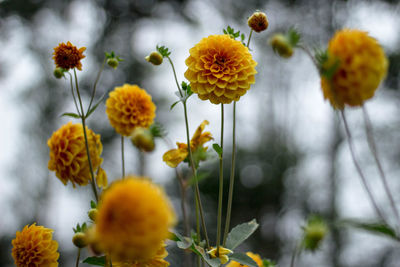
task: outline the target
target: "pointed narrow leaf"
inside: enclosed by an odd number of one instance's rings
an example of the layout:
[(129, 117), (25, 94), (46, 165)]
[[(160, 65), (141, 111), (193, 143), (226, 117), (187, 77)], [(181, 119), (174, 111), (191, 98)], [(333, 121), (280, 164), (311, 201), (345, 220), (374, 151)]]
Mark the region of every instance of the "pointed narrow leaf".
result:
[(230, 255), (229, 256), (230, 259), (235, 261), (243, 265), (245, 265), (251, 267), (258, 267), (257, 263), (251, 258), (245, 254), (241, 253), (234, 253)]
[(92, 257), (89, 257), (84, 260), (83, 263), (85, 263), (97, 266), (105, 266), (105, 256), (99, 257), (95, 257), (96, 256)]
[(99, 105), (103, 100), (105, 97), (107, 93), (108, 92), (105, 92), (94, 106), (92, 107), (91, 108), (87, 113), (85, 117), (86, 118), (87, 118), (96, 110)]
[(74, 113), (72, 113), (66, 112), (68, 113), (64, 113), (60, 116), (67, 116), (75, 118), (81, 118), (78, 114)]
[(396, 234), (395, 230), (393, 228), (386, 224), (378, 222), (373, 223), (350, 219), (346, 219), (338, 222), (337, 223), (338, 226), (347, 226), (361, 229), (372, 233), (377, 234), (383, 235), (399, 241), (400, 239)]
[(170, 110), (171, 110), (180, 102), (182, 101), (180, 100), (179, 100), (175, 102), (170, 106)]
[(221, 158), (221, 156), (223, 151), (221, 147), (220, 148), (219, 144), (215, 143), (213, 144), (213, 148), (217, 153)]
[(252, 221), (235, 226), (228, 235), (227, 238), (226, 243), (226, 247), (231, 250), (233, 250), (247, 239), (258, 227), (259, 226), (255, 219), (252, 220)]
[(90, 205), (92, 209), (98, 208), (97, 207), (97, 205), (96, 204), (92, 199)]

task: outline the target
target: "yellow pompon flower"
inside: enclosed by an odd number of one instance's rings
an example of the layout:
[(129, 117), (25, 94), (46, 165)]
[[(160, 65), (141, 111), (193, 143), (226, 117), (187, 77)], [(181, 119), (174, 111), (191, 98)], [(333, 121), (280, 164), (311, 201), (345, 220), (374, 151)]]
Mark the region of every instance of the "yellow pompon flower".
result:
[(147, 92), (136, 85), (125, 84), (121, 87), (116, 87), (114, 91), (110, 92), (109, 97), (106, 102), (106, 111), (111, 125), (115, 128), (116, 132), (124, 136), (130, 136), (133, 130), (137, 127), (147, 128), (151, 126), (155, 117), (155, 113), (156, 107), (152, 101), (151, 97)]
[[(69, 122), (53, 133), (53, 134), (47, 143), (50, 149), (50, 159), (48, 163), (48, 169), (56, 172), (56, 176), (66, 185), (70, 181), (75, 188), (75, 184), (82, 186), (88, 184), (91, 179), (90, 169), (88, 161), (83, 130), (82, 124), (73, 124)], [(90, 154), (93, 170), (96, 171), (104, 160), (100, 157), (103, 149), (100, 139), (100, 135), (94, 133), (93, 131), (86, 127), (88, 141)]]
[(12, 256), (17, 267), (57, 267), (58, 263), (59, 253), (57, 252), (58, 246), (57, 241), (51, 239), (53, 230), (42, 226), (38, 226), (35, 224), (29, 225), (31, 226), (26, 225), (21, 232), (17, 231), (15, 239), (12, 240)]
[(227, 104), (233, 101), (238, 101), (250, 88), (251, 84), (255, 84), (255, 74), (258, 72), (254, 69), (257, 63), (253, 60), (248, 48), (239, 41), (233, 39), (228, 35), (213, 35), (202, 39), (199, 43), (189, 50), (190, 55), (185, 62), (188, 68), (184, 75), (190, 82), (192, 91), (196, 93), (201, 100), (210, 100), (213, 104), (218, 104), (222, 103)]
[[(223, 264), (228, 263), (229, 259), (228, 255), (233, 253), (233, 251), (226, 248), (220, 246), (218, 250), (219, 254), (218, 257), (220, 260), (222, 265)], [(217, 249), (216, 247), (212, 247), (210, 251), (206, 252), (210, 255), (211, 258), (217, 258)]]
[[(388, 61), (382, 48), (376, 40), (363, 31), (357, 30), (343, 29), (345, 30), (338, 31), (330, 41), (327, 51), (328, 53), (328, 59), (322, 65), (321, 85), (325, 99), (328, 99), (333, 107), (339, 109), (343, 109), (345, 104), (352, 106), (361, 106), (365, 100), (372, 98), (381, 81), (385, 78), (388, 67)], [(331, 77), (327, 77), (326, 73), (333, 70), (334, 71)]]
[(143, 177), (127, 176), (125, 179), (117, 181), (110, 185), (108, 189), (104, 191), (99, 204), (95, 230), (96, 240), (103, 251), (110, 255), (113, 261), (129, 262), (150, 260), (157, 255), (160, 245), (170, 234), (169, 229), (175, 225), (176, 221), (175, 214), (169, 200), (164, 192), (162, 188), (150, 181), (150, 179)]
[(52, 58), (54, 59), (56, 67), (62, 68), (68, 70), (68, 69), (77, 68), (78, 70), (82, 70), (82, 65), (80, 61), (82, 59), (86, 57), (82, 54), (86, 50), (85, 46), (78, 49), (77, 47), (73, 45), (68, 41), (67, 44), (63, 43), (61, 43), (56, 47), (54, 49), (53, 56)]
[[(181, 143), (177, 142), (178, 149), (172, 149), (164, 153), (163, 157), (163, 161), (169, 166), (173, 168), (177, 167), (181, 162), (185, 160), (188, 155), (188, 149), (186, 143)], [(195, 152), (198, 148), (202, 147), (207, 142), (213, 139), (213, 138), (210, 132), (205, 132), (203, 133), (205, 126), (209, 124), (208, 120), (204, 120), (196, 130), (190, 142), (192, 152)], [(207, 147), (204, 147), (205, 152), (207, 149)]]
[[(251, 252), (247, 252), (246, 255), (253, 259), (256, 263), (257, 263), (258, 267), (263, 267), (263, 262), (261, 258), (258, 254), (255, 254)], [(235, 261), (231, 261), (226, 267), (248, 267), (247, 265), (243, 265)]]
[(163, 242), (163, 244), (158, 250), (155, 256), (152, 258), (148, 260), (140, 261), (134, 261), (129, 263), (125, 262), (113, 262), (113, 266), (116, 267), (167, 267), (171, 264), (165, 260), (163, 259), (168, 256), (168, 252), (165, 248), (165, 244)]

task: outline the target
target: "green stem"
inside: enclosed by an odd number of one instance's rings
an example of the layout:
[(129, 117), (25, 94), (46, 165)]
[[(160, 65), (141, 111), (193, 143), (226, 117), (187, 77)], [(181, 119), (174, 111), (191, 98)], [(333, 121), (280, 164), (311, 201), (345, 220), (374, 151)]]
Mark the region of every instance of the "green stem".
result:
[(93, 192), (95, 196), (96, 202), (98, 202), (98, 195), (96, 187), (95, 177), (94, 175), (93, 168), (90, 155), (89, 147), (86, 129), (86, 124), (85, 119), (83, 106), (79, 90), (78, 81), (76, 71), (74, 68), (74, 72), (76, 87), (77, 94), (81, 110), (82, 115), (81, 117), (83, 129), (84, 136), (86, 148), (91, 177), (91, 183)]
[(233, 106), (233, 123), (232, 144), (232, 156), (231, 163), (230, 180), (228, 196), (227, 214), (226, 218), (224, 235), (223, 240), (223, 246), (225, 246), (226, 240), (229, 232), (231, 215), (233, 196), (234, 185), (235, 175), (235, 171), (236, 149), (236, 101), (234, 101)]
[(78, 248), (78, 252), (76, 262), (76, 267), (80, 266), (79, 265), (80, 256), (81, 248)]
[(219, 255), (219, 251), (221, 235), (221, 231), (222, 211), (223, 189), (223, 146), (224, 126), (224, 106), (225, 105), (221, 104), (221, 142), (220, 140), (221, 153), (219, 156), (219, 187), (218, 202), (218, 206), (217, 227), (217, 236), (216, 240), (217, 246), (217, 258)]
[(249, 49), (250, 41), (252, 36), (253, 30), (251, 29), (248, 40), (246, 47), (248, 47)]
[(80, 117), (82, 116), (80, 111), (79, 110), (76, 99), (73, 86), (73, 79), (72, 75), (68, 72), (67, 73), (69, 74), (70, 78), (70, 83), (71, 91), (73, 98), (74, 102), (77, 112)]
[(295, 262), (296, 258), (301, 252), (301, 247), (300, 245), (296, 245), (296, 246), (293, 252), (291, 259), (290, 267), (294, 267), (295, 266)]
[(195, 195), (197, 199), (198, 203), (198, 206), (200, 214), (200, 218), (203, 230), (205, 237), (207, 248), (210, 249), (209, 239), (208, 237), (207, 230), (205, 222), (203, 209), (201, 200), (199, 187), (197, 177), (197, 172), (196, 168), (194, 164), (193, 156), (190, 143), (189, 130), (188, 118), (187, 113), (187, 108), (186, 101), (183, 101), (184, 111), (186, 130), (187, 141), (188, 151), (190, 162), (190, 163), (195, 181)]
[(178, 81), (177, 78), (176, 72), (174, 66), (173, 62), (172, 61), (168, 55), (167, 58), (169, 61), (172, 68), (176, 84), (181, 97), (183, 97), (183, 94)]
[(105, 65), (107, 59), (105, 58), (103, 61), (102, 65), (97, 75), (93, 88), (90, 102), (88, 107), (86, 115), (88, 113), (92, 105), (95, 95), (98, 82), (100, 78)]
[(126, 178), (125, 177), (125, 165), (124, 150), (124, 137), (125, 136), (121, 135), (121, 152), (122, 168), (122, 179)]
[(365, 129), (367, 137), (368, 144), (377, 165), (384, 188), (389, 199), (391, 207), (396, 217), (397, 222), (400, 223), (400, 218), (394, 199), (393, 194), (392, 194), (388, 183), (381, 163), (378, 154), (376, 144), (374, 139), (373, 132), (372, 124), (369, 117), (366, 107), (362, 105), (363, 114), (364, 118)]
[(377, 214), (383, 222), (387, 222), (386, 221), (377, 204), (370, 189), (366, 179), (363, 173), (361, 168), (356, 159), (356, 158), (352, 141), (352, 137), (349, 128), (345, 114), (343, 109), (340, 110), (340, 111), (343, 121), (348, 142), (349, 147), (353, 161), (354, 164), (358, 172), (365, 189), (366, 190), (372, 204)]

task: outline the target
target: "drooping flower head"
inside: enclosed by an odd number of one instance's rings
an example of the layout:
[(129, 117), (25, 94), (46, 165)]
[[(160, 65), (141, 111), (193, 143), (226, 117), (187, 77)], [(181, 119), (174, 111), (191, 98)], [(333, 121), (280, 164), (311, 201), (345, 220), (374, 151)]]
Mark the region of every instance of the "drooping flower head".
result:
[(29, 225), (31, 226), (26, 225), (21, 232), (17, 230), (15, 239), (12, 240), (12, 256), (17, 267), (57, 267), (58, 263), (59, 253), (57, 252), (58, 246), (57, 241), (51, 239), (53, 230), (35, 224)]
[(233, 39), (228, 35), (213, 35), (204, 38), (197, 44), (189, 50), (190, 55), (185, 62), (188, 68), (184, 75), (190, 82), (191, 88), (193, 92), (197, 93), (199, 98), (203, 100), (210, 100), (213, 104), (218, 104), (222, 103), (227, 104), (233, 101), (238, 101), (250, 88), (251, 84), (255, 83), (254, 75), (258, 72), (254, 69), (257, 64), (253, 59), (248, 49), (239, 41)]
[(168, 256), (168, 252), (165, 248), (165, 244), (163, 243), (161, 247), (158, 250), (156, 254), (153, 258), (147, 260), (141, 261), (136, 261), (125, 263), (127, 262), (113, 262), (113, 266), (116, 267), (167, 267), (171, 264), (164, 259)]
[(150, 127), (154, 120), (156, 107), (152, 101), (151, 97), (147, 92), (136, 85), (125, 84), (121, 87), (116, 87), (114, 91), (110, 92), (109, 97), (106, 102), (106, 111), (111, 125), (115, 128), (116, 132), (124, 136), (130, 136), (133, 130), (137, 127), (141, 127), (146, 128)]
[(102, 250), (109, 254), (114, 261), (128, 262), (141, 261), (146, 261), (154, 258), (159, 250), (161, 244), (169, 235), (169, 228), (173, 227), (176, 221), (175, 214), (169, 201), (166, 195), (162, 189), (147, 178), (131, 176), (127, 176), (124, 180), (120, 180), (114, 183), (105, 191), (100, 200), (96, 222), (95, 235)]
[[(82, 186), (88, 184), (91, 179), (90, 169), (88, 161), (82, 124), (73, 124), (69, 122), (53, 133), (53, 134), (47, 143), (50, 149), (50, 159), (48, 163), (48, 169), (56, 172), (56, 176), (66, 185), (70, 181), (75, 188), (75, 184)], [(104, 159), (100, 158), (102, 151), (102, 144), (100, 140), (100, 135), (94, 133), (93, 131), (86, 127), (88, 141), (91, 160), (94, 171), (99, 170), (102, 185), (107, 184), (105, 174), (103, 170), (99, 168)]]
[[(263, 262), (261, 258), (258, 254), (255, 254), (251, 252), (247, 252), (246, 255), (253, 259), (257, 264), (260, 267), (264, 267)], [(235, 261), (231, 261), (226, 267), (248, 267), (247, 265), (243, 265)]]
[[(181, 143), (177, 142), (178, 149), (172, 149), (163, 154), (163, 161), (169, 166), (173, 168), (177, 167), (181, 162), (185, 160), (188, 155), (188, 148), (186, 143)], [(192, 152), (195, 152), (197, 149), (202, 148), (206, 151), (208, 147), (202, 147), (205, 143), (213, 139), (213, 138), (210, 132), (205, 132), (203, 133), (205, 126), (209, 124), (208, 120), (204, 120), (201, 124), (196, 130), (190, 142)]]
[(56, 67), (61, 68), (68, 70), (68, 69), (77, 68), (78, 70), (82, 70), (82, 65), (80, 61), (82, 59), (86, 57), (82, 54), (86, 50), (85, 46), (78, 49), (77, 47), (73, 45), (68, 41), (67, 44), (63, 43), (61, 43), (56, 47), (54, 49), (53, 56), (52, 58), (54, 59)]
[(381, 81), (385, 78), (388, 66), (388, 61), (382, 48), (376, 40), (363, 31), (357, 30), (343, 29), (345, 30), (338, 31), (330, 41), (327, 51), (327, 59), (322, 63), (321, 70), (321, 84), (325, 100), (328, 99), (334, 108), (343, 109), (345, 104), (352, 106), (361, 106), (365, 100), (372, 98)]

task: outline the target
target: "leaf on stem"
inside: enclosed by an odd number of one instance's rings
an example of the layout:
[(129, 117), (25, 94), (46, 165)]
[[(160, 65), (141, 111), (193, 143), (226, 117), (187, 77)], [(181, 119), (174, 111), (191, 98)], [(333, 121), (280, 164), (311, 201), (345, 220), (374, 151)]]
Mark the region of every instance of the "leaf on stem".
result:
[(246, 240), (252, 234), (253, 234), (258, 227), (259, 226), (255, 219), (254, 219), (249, 222), (238, 225), (234, 227), (228, 235), (227, 237), (226, 244), (226, 248), (233, 250)]
[(219, 156), (220, 158), (221, 156), (223, 152), (223, 151), (219, 144), (215, 143), (213, 145), (213, 149), (216, 151)]
[(93, 256), (94, 257), (89, 257), (84, 260), (83, 259), (83, 263), (85, 263), (97, 266), (105, 266), (106, 261), (106, 257), (104, 256), (99, 257)]
[(257, 263), (251, 258), (245, 254), (241, 253), (234, 253), (230, 255), (229, 254), (229, 259), (233, 260), (243, 265), (245, 265), (251, 267), (258, 267)]
[(74, 118), (81, 118), (80, 115), (79, 115), (75, 113), (66, 112), (68, 113), (63, 113), (61, 116), (61, 117), (66, 116)]
[(340, 226), (345, 227), (351, 227), (360, 229), (365, 230), (371, 233), (376, 234), (383, 235), (396, 240), (400, 242), (400, 239), (396, 234), (395, 230), (387, 224), (378, 222), (371, 223), (369, 222), (364, 222), (359, 220), (349, 219), (345, 219), (337, 222), (336, 225), (340, 227)]

